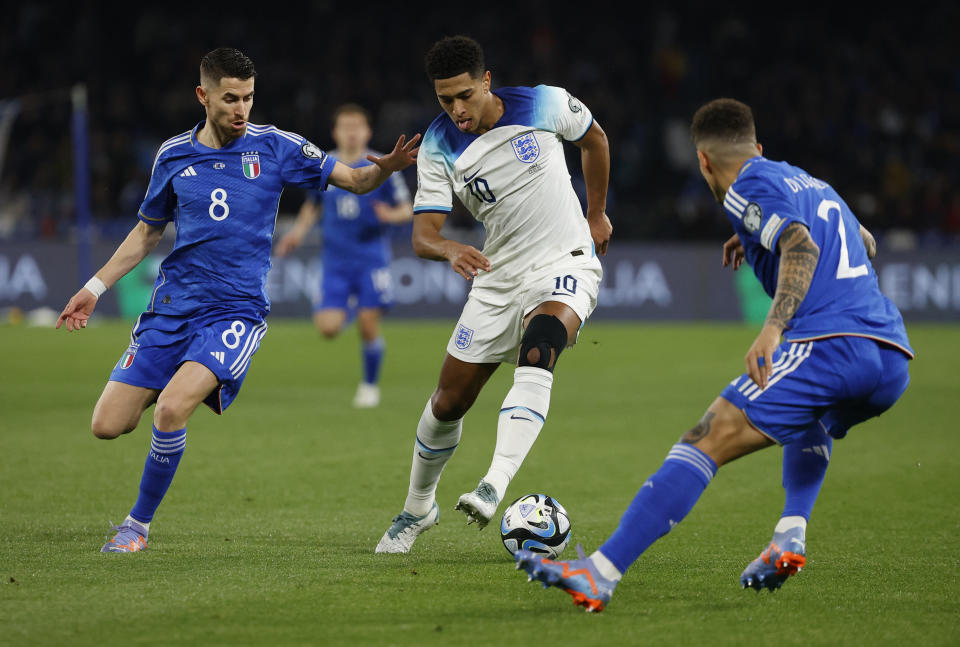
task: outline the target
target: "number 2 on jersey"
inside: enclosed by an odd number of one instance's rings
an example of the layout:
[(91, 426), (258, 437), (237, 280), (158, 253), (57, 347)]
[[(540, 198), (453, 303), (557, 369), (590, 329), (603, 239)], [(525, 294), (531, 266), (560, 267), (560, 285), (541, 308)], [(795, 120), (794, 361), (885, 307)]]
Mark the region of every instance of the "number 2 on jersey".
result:
[(836, 273), (836, 278), (841, 279), (854, 278), (868, 274), (868, 270), (866, 264), (862, 264), (855, 267), (850, 266), (848, 249), (845, 228), (840, 204), (834, 200), (824, 199), (818, 207), (817, 216), (829, 223), (829, 215), (831, 210), (836, 210), (838, 214), (838, 233), (840, 237), (841, 244), (840, 257)]

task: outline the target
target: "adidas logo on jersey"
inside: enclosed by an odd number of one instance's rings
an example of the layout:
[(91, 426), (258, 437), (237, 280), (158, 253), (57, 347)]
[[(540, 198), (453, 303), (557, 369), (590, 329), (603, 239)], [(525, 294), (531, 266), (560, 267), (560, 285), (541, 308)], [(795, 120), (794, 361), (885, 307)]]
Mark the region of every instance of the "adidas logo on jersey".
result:
[(190, 177), (197, 176), (196, 172), (192, 166), (188, 166), (180, 175), (180, 177)]
[(224, 363), (225, 355), (223, 351), (211, 351), (210, 354), (222, 364)]

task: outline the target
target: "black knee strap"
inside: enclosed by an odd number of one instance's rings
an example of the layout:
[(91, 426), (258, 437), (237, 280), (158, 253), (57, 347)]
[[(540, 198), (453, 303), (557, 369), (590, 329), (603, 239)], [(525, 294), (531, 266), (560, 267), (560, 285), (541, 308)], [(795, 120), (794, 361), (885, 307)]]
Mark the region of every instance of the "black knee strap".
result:
[[(518, 367), (531, 366), (553, 371), (560, 354), (567, 344), (568, 334), (565, 326), (556, 316), (540, 314), (533, 317), (527, 327), (521, 340)], [(540, 352), (536, 362), (530, 361), (529, 354), (532, 349), (536, 349)], [(555, 359), (551, 364), (552, 350), (555, 354)]]

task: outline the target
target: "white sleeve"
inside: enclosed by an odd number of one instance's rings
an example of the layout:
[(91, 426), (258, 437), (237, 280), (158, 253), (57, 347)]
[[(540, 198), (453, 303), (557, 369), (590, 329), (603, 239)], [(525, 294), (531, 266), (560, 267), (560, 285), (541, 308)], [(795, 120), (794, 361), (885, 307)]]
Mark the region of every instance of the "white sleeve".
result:
[(545, 129), (555, 132), (568, 141), (578, 141), (587, 133), (593, 122), (593, 116), (589, 109), (575, 97), (564, 89), (559, 87), (542, 85), (537, 87), (538, 93), (537, 99), (539, 120)]
[(422, 150), (417, 161), (417, 172), (418, 186), (414, 202), (414, 214), (428, 211), (448, 213), (452, 210), (452, 189), (446, 171), (442, 156), (437, 152), (431, 151), (429, 143), (425, 143)]

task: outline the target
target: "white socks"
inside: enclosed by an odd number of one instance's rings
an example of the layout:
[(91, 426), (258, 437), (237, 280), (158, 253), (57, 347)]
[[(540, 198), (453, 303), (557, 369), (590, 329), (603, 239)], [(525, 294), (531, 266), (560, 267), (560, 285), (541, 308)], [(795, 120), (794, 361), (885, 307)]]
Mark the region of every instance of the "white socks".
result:
[(788, 516), (786, 517), (782, 517), (775, 528), (775, 534), (779, 534), (800, 526), (805, 535), (805, 531), (807, 524), (807, 520), (801, 516)]
[(416, 516), (422, 516), (428, 513), (433, 504), (438, 481), (446, 463), (453, 454), (460, 440), (462, 427), (462, 418), (455, 421), (440, 421), (432, 414), (432, 401), (428, 400), (418, 425), (414, 449), (408, 494), (403, 509)]
[(538, 436), (548, 413), (553, 376), (551, 372), (537, 367), (523, 366), (515, 370), (514, 383), (503, 403), (500, 413), (497, 430), (497, 437), (494, 456), (484, 480), (495, 488), (499, 499), (503, 500), (507, 488)]
[(589, 559), (604, 578), (618, 583), (621, 579), (623, 574), (619, 571), (609, 559), (598, 550), (589, 556)]

